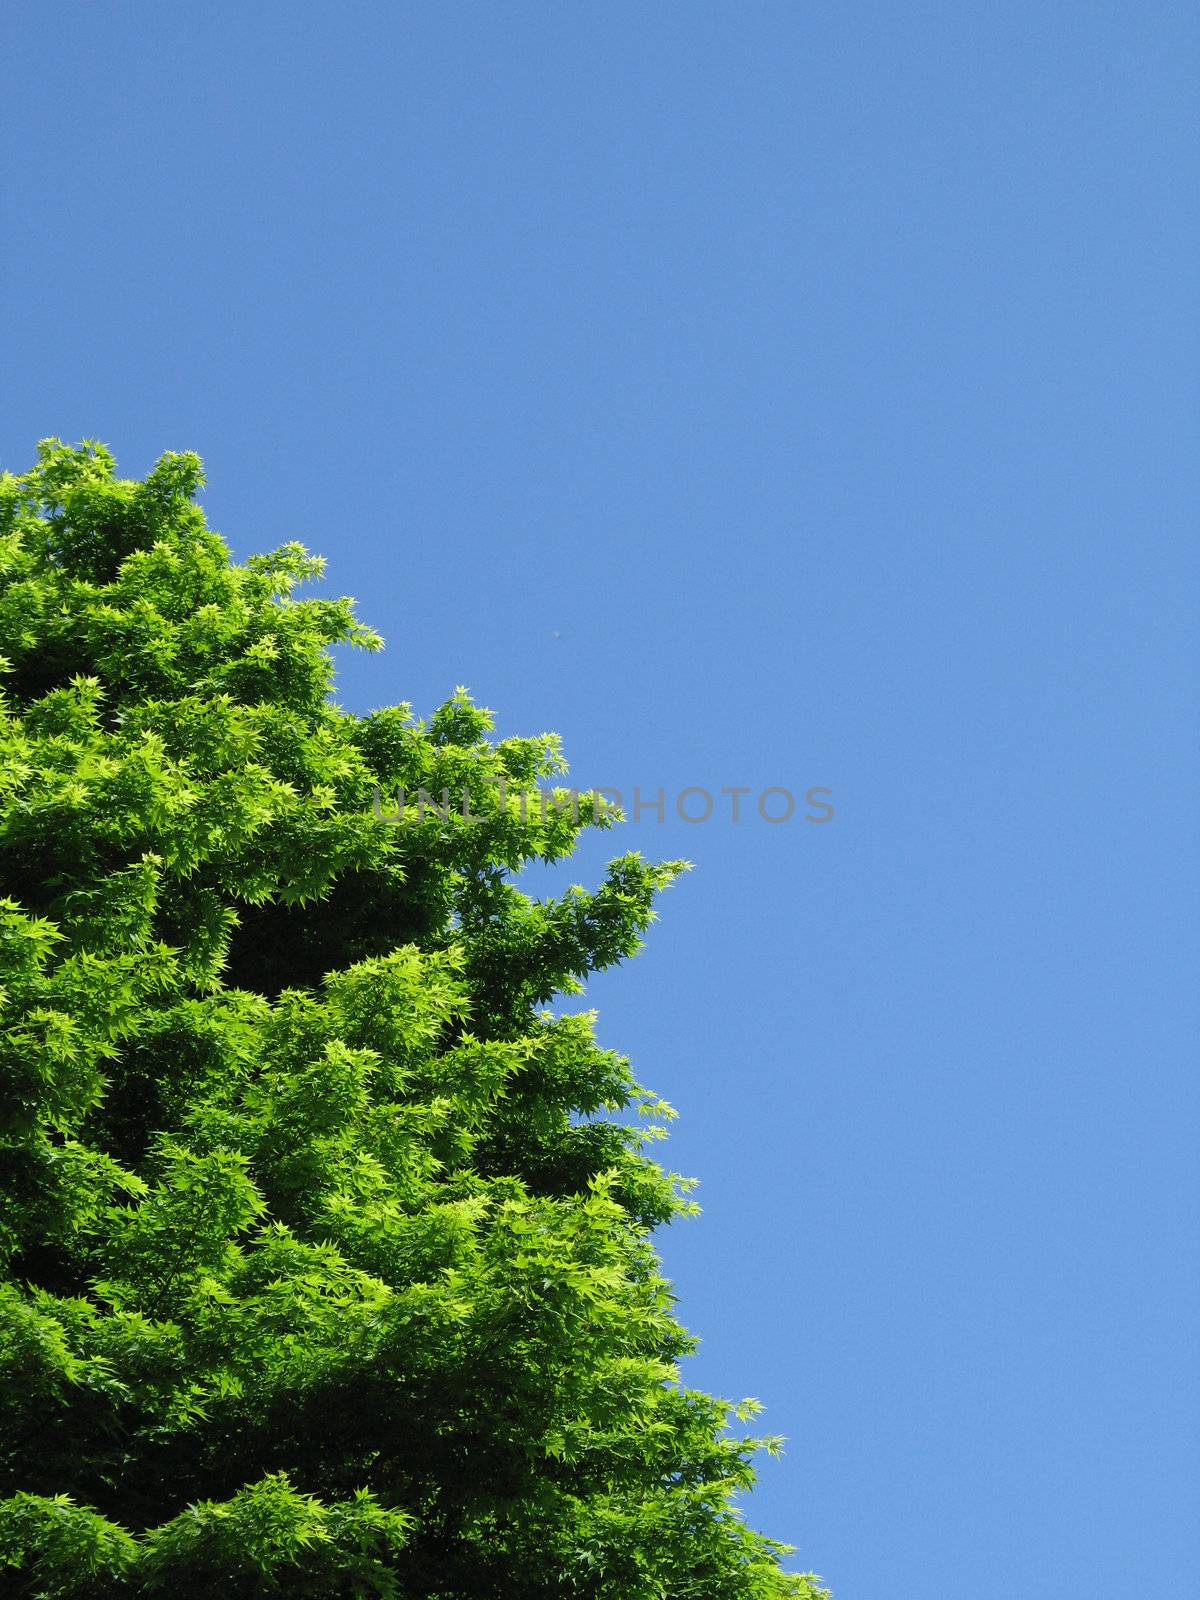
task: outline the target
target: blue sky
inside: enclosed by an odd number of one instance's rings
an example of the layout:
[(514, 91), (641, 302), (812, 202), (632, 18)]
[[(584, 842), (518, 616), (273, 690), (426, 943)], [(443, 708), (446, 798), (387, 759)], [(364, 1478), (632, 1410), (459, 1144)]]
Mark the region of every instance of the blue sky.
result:
[[(389, 642), (384, 656), (344, 662), (339, 697), (354, 710), (406, 699), (427, 713), (460, 681), (497, 710), (502, 732), (560, 731), (580, 784), (831, 787), (832, 823), (630, 823), (627, 845), (694, 860), (637, 961), (590, 984), (603, 1036), (679, 1109), (669, 1163), (700, 1178), (704, 1216), (661, 1237), (685, 1321), (704, 1337), (692, 1381), (766, 1402), (765, 1426), (789, 1437), (747, 1510), (848, 1600), (1082, 1600), (1117, 1591), (1184, 1600), (1200, 1581), (1189, 1485), (1197, 1464), (1196, 894), (1197, 92), (1200, 20), (1185, 4), (557, 4), (256, 4), (24, 6), (8, 17), (1, 116), (6, 140), (2, 465), (24, 468), (40, 435), (103, 437), (132, 476), (167, 448), (197, 448), (209, 467), (208, 513), (241, 555), (301, 536)], [(613, 836), (589, 842), (568, 877), (594, 881)]]

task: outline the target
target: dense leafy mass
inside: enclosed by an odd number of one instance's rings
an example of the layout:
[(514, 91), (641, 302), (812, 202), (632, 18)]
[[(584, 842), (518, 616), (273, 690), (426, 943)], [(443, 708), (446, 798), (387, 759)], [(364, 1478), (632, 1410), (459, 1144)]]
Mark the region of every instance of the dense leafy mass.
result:
[[(598, 889), (535, 902), (510, 881), (524, 861), (558, 859), (600, 814), (519, 806), (516, 791), (564, 770), (554, 737), (489, 741), (490, 717), (460, 690), (425, 724), (401, 706), (357, 718), (331, 702), (330, 646), (379, 644), (344, 601), (292, 596), (321, 566), (294, 543), (239, 566), (197, 508), (198, 458), (167, 454), (143, 482), (120, 481), (104, 447), (45, 442), (32, 473), (0, 479), (0, 986), (0, 1591), (15, 1596), (594, 1597), (704, 1600), (817, 1595), (730, 1507), (760, 1443), (728, 1434), (733, 1407), (684, 1386), (677, 1365), (690, 1349), (650, 1243), (651, 1229), (691, 1205), (645, 1149), (669, 1114), (593, 1036), (591, 1015), (553, 1015), (546, 1003), (637, 948), (656, 894), (680, 867), (620, 856)], [(474, 816), (377, 817), (372, 797), (398, 789), (469, 792)]]

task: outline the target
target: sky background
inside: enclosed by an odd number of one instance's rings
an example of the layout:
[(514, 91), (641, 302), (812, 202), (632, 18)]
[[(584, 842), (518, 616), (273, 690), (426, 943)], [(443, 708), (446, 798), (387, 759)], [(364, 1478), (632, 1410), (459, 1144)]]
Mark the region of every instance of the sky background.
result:
[(331, 580), (388, 639), (386, 654), (343, 660), (338, 698), (354, 711), (407, 699), (424, 714), (464, 682), (512, 734), (559, 730), (580, 785), (831, 788), (831, 823), (732, 821), (641, 823), (589, 841), (566, 876), (590, 884), (618, 847), (692, 859), (641, 956), (589, 985), (603, 1038), (679, 1109), (668, 1163), (699, 1178), (704, 1216), (659, 1235), (685, 1322), (704, 1338), (689, 1379), (731, 1397), (759, 1395), (788, 1452), (765, 1468), (747, 1514), (850, 1600), (1092, 1600), (1102, 1592), (1188, 1600), (1200, 1590), (1191, 1480), (1197, 1467), (1197, 817), (1197, 132), (1200, 14), (1184, 3), (769, 3), (29, 4), (7, 13), (0, 115), (5, 145), (0, 465), (23, 470), (40, 436), (101, 437), (136, 476), (165, 449), (198, 449), (209, 468), (208, 515), (241, 556), (298, 537), (330, 558)]

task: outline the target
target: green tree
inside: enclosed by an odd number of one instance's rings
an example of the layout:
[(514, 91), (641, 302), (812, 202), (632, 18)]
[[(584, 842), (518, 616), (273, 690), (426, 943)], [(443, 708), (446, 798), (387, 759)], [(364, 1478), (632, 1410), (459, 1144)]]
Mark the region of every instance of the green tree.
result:
[[(585, 1597), (727, 1600), (820, 1594), (778, 1564), (786, 1549), (746, 1529), (730, 1498), (751, 1483), (755, 1441), (727, 1431), (752, 1414), (684, 1386), (677, 1364), (691, 1349), (649, 1239), (655, 1226), (691, 1208), (685, 1187), (645, 1153), (671, 1111), (636, 1084), (624, 1059), (595, 1043), (592, 1015), (554, 1015), (546, 1003), (638, 948), (656, 894), (682, 866), (620, 856), (597, 889), (538, 902), (510, 881), (523, 862), (562, 858), (582, 828), (612, 823), (598, 808), (521, 808), (516, 792), (565, 771), (554, 736), (489, 741), (490, 716), (460, 690), (425, 723), (401, 706), (357, 718), (331, 702), (331, 645), (379, 645), (345, 600), (292, 597), (322, 566), (295, 543), (237, 565), (194, 503), (202, 468), (193, 454), (166, 454), (143, 482), (120, 480), (104, 447), (45, 442), (33, 472), (0, 480), (0, 874), (0, 1251), (0, 1589), (12, 1596)], [(374, 801), (401, 788), (470, 797), (470, 811), (391, 818)]]

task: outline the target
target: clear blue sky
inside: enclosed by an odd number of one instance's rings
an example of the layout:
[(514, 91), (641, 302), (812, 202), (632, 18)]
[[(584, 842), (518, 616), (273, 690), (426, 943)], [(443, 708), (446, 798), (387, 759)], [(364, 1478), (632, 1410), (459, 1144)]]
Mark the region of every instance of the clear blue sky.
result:
[[(1197, 834), (1197, 140), (1200, 16), (1184, 3), (824, 3), (27, 4), (9, 10), (0, 108), (7, 152), (0, 461), (24, 468), (40, 435), (103, 437), (132, 476), (167, 448), (197, 448), (208, 462), (210, 516), (241, 555), (298, 536), (330, 557), (332, 580), (389, 639), (385, 656), (347, 661), (339, 694), (353, 710), (407, 698), (428, 712), (460, 681), (498, 711), (504, 732), (561, 731), (580, 783), (831, 786), (835, 821), (627, 827), (629, 845), (695, 860), (638, 961), (590, 985), (603, 1033), (679, 1111), (670, 1164), (700, 1177), (704, 1217), (661, 1238), (687, 1323), (704, 1336), (694, 1382), (767, 1402), (766, 1426), (790, 1438), (748, 1509), (850, 1600), (1086, 1600), (1116, 1592), (1176, 1600), (1200, 1593), (1191, 1487), (1196, 1451)], [(593, 879), (612, 836), (586, 850), (572, 876)]]

